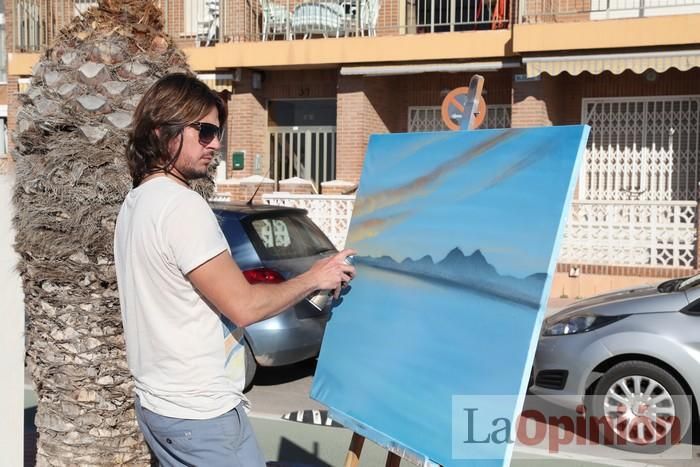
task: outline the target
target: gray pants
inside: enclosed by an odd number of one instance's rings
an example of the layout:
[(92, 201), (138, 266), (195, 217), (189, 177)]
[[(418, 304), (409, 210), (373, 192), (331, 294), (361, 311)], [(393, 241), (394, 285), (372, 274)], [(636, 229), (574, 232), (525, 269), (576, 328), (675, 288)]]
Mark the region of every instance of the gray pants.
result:
[(265, 462), (249, 421), (241, 404), (230, 411), (215, 418), (203, 420), (181, 419), (162, 416), (142, 407), (136, 395), (135, 406), (138, 423), (146, 441), (162, 467), (181, 467), (185, 466), (204, 467), (265, 467)]

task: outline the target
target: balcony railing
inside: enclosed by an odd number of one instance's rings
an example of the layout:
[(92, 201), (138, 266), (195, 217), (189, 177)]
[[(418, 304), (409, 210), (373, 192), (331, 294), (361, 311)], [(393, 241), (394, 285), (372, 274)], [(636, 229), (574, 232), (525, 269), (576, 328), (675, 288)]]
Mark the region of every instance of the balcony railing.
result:
[[(163, 11), (166, 31), (181, 46), (210, 46), (221, 42), (244, 41), (291, 40), (327, 37), (377, 36), (499, 29), (508, 28), (513, 17), (522, 23), (600, 20), (605, 19), (700, 13), (700, 0), (520, 0), (457, 0), (157, 0)], [(8, 37), (10, 49), (15, 52), (35, 52), (48, 45), (55, 34), (73, 18), (97, 3), (93, 0), (75, 0), (71, 2), (57, 2), (53, 0), (12, 0), (12, 37)]]
[[(501, 29), (508, 27), (513, 0), (158, 0), (163, 11), (166, 31), (181, 46), (210, 46), (220, 42), (306, 39), (310, 38), (412, 34), (457, 31)], [(71, 3), (48, 0), (12, 0), (13, 22), (11, 48), (13, 52), (35, 52), (48, 45), (57, 32), (76, 16), (84, 13), (95, 1), (75, 0)]]
[(598, 20), (641, 17), (676, 15), (694, 13), (700, 13), (700, 0), (525, 0), (520, 2), (518, 15), (520, 23), (536, 23)]
[[(7, 83), (7, 43), (6, 36), (5, 17), (4, 13), (0, 13), (0, 83)], [(0, 147), (0, 151), (2, 150)]]
[[(14, 52), (37, 52), (43, 47), (47, 46), (58, 31), (72, 20), (74, 16), (81, 14), (91, 6), (96, 5), (97, 1), (87, 0), (75, 0), (71, 3), (48, 0), (14, 0), (12, 4), (13, 32), (11, 46)], [(11, 5), (8, 1), (6, 9)]]
[[(285, 40), (336, 37), (393, 35), (457, 31), (503, 29), (508, 27), (512, 0), (220, 0), (220, 27), (213, 41), (206, 41), (207, 45), (214, 42)], [(233, 10), (245, 12), (235, 18), (227, 18), (225, 13)], [(193, 17), (196, 11), (191, 11), (188, 16)], [(197, 43), (202, 44), (201, 38)]]

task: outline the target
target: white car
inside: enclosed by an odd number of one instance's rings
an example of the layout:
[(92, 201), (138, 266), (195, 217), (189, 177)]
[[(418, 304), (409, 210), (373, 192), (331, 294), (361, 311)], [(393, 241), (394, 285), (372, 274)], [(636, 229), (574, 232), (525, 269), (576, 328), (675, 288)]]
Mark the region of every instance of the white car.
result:
[(658, 452), (666, 449), (687, 435), (692, 424), (699, 416), (697, 398), (700, 393), (700, 286), (700, 275), (666, 281), (655, 287), (644, 287), (619, 291), (579, 301), (545, 320), (534, 362), (530, 392), (561, 406), (573, 409), (583, 404), (587, 414), (603, 420), (607, 440), (612, 434), (624, 442), (611, 444), (622, 449), (643, 452)]

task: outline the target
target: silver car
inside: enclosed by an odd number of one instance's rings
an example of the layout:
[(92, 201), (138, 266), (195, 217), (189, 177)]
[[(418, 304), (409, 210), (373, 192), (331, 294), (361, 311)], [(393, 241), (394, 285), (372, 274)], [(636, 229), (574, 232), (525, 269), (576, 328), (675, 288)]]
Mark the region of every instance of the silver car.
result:
[(618, 291), (579, 301), (545, 320), (534, 362), (530, 392), (558, 405), (573, 409), (585, 407), (586, 413), (604, 421), (606, 431), (624, 441), (614, 446), (640, 452), (659, 452), (686, 436), (694, 417), (700, 415), (696, 398), (700, 393), (700, 274), (694, 277), (669, 280), (654, 287), (650, 286)]
[[(292, 278), (308, 270), (315, 261), (336, 253), (336, 249), (323, 232), (310, 220), (305, 210), (287, 207), (260, 205), (211, 203), (230, 248), (234, 259), (250, 283), (278, 283)], [(273, 367), (296, 363), (318, 355), (326, 324), (330, 315), (331, 302), (318, 307), (307, 298), (273, 317), (248, 326), (244, 330), (245, 349), (246, 387), (252, 382), (257, 366)]]

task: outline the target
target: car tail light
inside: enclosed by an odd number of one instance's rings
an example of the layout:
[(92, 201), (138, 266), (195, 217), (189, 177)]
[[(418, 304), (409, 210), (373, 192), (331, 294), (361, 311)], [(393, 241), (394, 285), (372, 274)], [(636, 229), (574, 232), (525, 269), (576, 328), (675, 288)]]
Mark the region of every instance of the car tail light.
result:
[(283, 282), (285, 279), (277, 272), (271, 269), (267, 268), (256, 268), (258, 269), (244, 270), (243, 274), (250, 284), (263, 283), (273, 284)]

